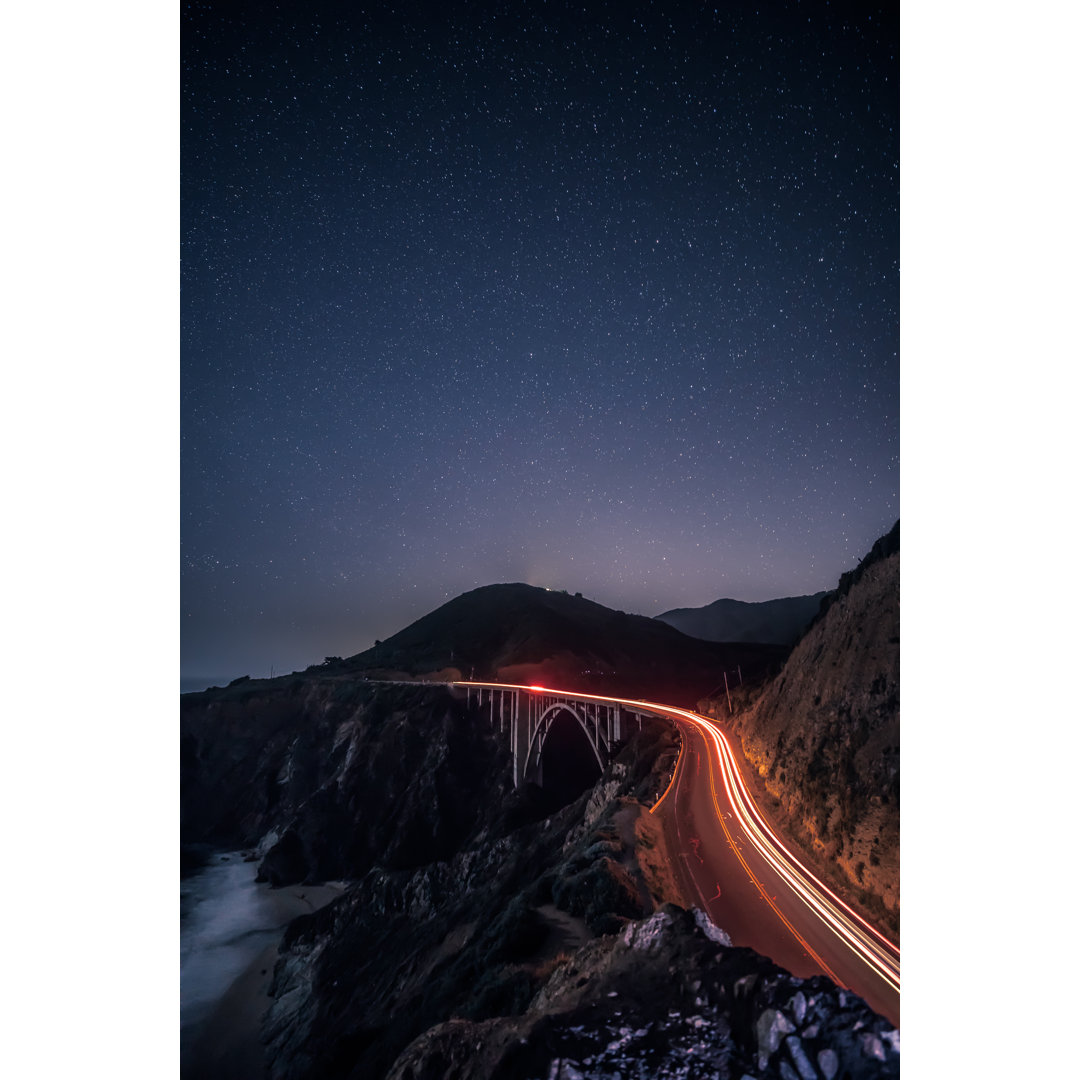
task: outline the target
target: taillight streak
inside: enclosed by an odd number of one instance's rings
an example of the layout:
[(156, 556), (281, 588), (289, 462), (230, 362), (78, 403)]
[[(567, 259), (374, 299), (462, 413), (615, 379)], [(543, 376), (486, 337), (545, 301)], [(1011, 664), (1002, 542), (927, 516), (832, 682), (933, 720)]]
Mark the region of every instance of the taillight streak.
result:
[[(471, 683), (499, 689), (515, 689), (566, 697), (621, 704), (669, 718), (675, 715), (695, 725), (713, 742), (729, 802), (737, 814), (747, 836), (762, 856), (808, 908), (812, 911), (858, 956), (899, 993), (899, 949), (842, 900), (791, 853), (764, 820), (746, 786), (726, 737), (710, 719), (685, 709), (644, 701), (545, 688), (509, 684)], [(714, 795), (714, 809), (721, 814)]]
[(869, 932), (893, 955), (898, 959), (899, 951), (898, 947), (864, 919), (796, 859), (786, 848), (763, 818), (747, 788), (735, 761), (733, 753), (724, 733), (715, 728), (710, 722), (719, 739), (732, 773), (741, 795), (745, 800), (743, 804), (753, 816), (758, 826), (768, 837), (771, 842), (780, 848), (785, 857), (793, 861), (802, 875), (810, 879), (820, 892), (826, 893), (830, 900), (841, 906), (848, 915), (858, 921), (862, 928)]
[[(712, 739), (722, 766), (722, 774), (728, 798), (739, 817), (748, 837), (765, 859), (807, 906), (847, 943), (850, 948), (899, 992), (899, 976), (891, 956), (885, 955), (877, 943), (869, 939), (859, 926), (854, 925), (824, 896), (823, 892), (846, 908), (842, 901), (803, 867), (783, 846), (763, 821), (759, 827), (756, 811), (751, 811), (752, 799), (742, 786), (742, 781), (723, 735), (710, 724), (702, 724), (699, 720), (698, 725)], [(851, 913), (861, 922), (857, 913)]]

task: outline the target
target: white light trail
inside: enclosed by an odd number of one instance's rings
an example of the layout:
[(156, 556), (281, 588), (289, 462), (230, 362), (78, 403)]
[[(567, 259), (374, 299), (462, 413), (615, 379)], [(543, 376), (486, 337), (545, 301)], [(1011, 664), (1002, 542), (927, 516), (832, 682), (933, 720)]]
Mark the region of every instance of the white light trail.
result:
[(584, 700), (621, 704), (666, 718), (678, 717), (695, 726), (713, 746), (728, 798), (748, 838), (761, 855), (807, 907), (845, 944), (889, 985), (899, 992), (899, 948), (866, 921), (797, 859), (764, 820), (743, 779), (727, 738), (711, 719), (685, 709), (644, 701), (530, 686), (492, 683), (460, 683), (465, 685), (543, 692)]

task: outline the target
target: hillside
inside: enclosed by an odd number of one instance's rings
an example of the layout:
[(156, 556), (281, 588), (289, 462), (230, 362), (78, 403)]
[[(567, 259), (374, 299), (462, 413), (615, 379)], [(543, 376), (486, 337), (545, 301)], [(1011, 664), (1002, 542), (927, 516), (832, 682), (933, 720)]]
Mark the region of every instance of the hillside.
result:
[(467, 678), (548, 685), (588, 692), (612, 692), (689, 705), (716, 686), (725, 671), (740, 668), (746, 678), (778, 666), (788, 651), (779, 645), (722, 644), (690, 638), (658, 620), (613, 610), (582, 597), (521, 584), (500, 584), (478, 588), (455, 598), (369, 650), (328, 666), (329, 672), (389, 677)]
[[(842, 576), (837, 590), (828, 596), (820, 614), (792, 652), (778, 677), (756, 692), (734, 696), (735, 715), (729, 719), (745, 753), (775, 800), (792, 836), (800, 838), (813, 856), (895, 931), (899, 924), (899, 652), (899, 521), (853, 571)], [(701, 710), (727, 721), (729, 714), (726, 700), (717, 698), (701, 702)]]
[(690, 636), (714, 642), (756, 642), (792, 646), (817, 614), (826, 592), (822, 591), (811, 595), (783, 598), (762, 602), (747, 602), (731, 599), (719, 599), (703, 607), (674, 609), (660, 614), (655, 618)]

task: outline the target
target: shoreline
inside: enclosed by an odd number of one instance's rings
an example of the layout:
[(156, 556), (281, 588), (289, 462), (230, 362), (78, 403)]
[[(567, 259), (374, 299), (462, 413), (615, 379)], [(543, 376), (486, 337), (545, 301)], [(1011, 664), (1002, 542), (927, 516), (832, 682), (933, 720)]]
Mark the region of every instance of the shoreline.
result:
[(192, 1080), (262, 1080), (265, 1070), (261, 1037), (261, 1020), (271, 1003), (269, 991), (281, 941), (286, 928), (296, 917), (316, 911), (342, 894), (345, 889), (344, 881), (317, 885), (294, 885), (272, 888), (268, 883), (257, 886), (273, 912), (273, 926), (261, 930), (269, 939), (254, 958), (229, 985), (203, 1018), (180, 1030), (180, 1076)]

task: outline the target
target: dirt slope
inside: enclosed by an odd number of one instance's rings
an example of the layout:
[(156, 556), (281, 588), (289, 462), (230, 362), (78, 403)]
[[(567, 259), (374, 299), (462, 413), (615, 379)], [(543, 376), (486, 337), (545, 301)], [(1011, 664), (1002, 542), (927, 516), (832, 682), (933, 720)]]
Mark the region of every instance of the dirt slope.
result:
[(899, 923), (899, 718), (899, 523), (823, 603), (823, 613), (796, 646), (779, 676), (767, 684), (751, 701), (735, 699), (735, 716), (730, 716), (725, 698), (702, 702), (702, 709), (732, 724), (746, 756), (780, 806), (778, 811), (795, 835), (895, 932)]

